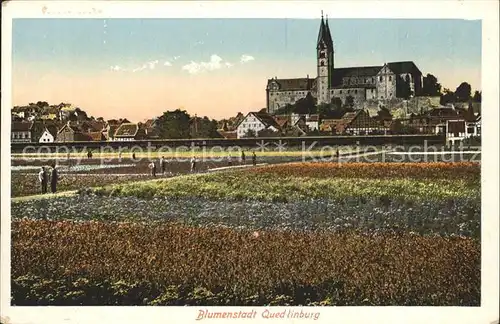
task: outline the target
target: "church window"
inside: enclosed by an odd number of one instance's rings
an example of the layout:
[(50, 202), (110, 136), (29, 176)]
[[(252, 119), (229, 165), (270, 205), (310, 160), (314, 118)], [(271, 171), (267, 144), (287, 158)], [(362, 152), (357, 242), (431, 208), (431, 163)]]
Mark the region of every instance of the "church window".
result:
[(389, 96), (392, 97), (392, 93), (389, 93)]
[(390, 75), (389, 77), (389, 81), (392, 81), (392, 77)]
[(357, 90), (354, 90), (354, 93), (357, 93)]
[(322, 66), (324, 66), (324, 61), (321, 61), (320, 64)]
[(325, 52), (321, 51), (323, 52), (320, 52), (320, 58), (325, 58)]
[(375, 83), (375, 81), (373, 77), (372, 79), (372, 83)]
[(340, 89), (339, 94), (342, 94), (342, 90), (341, 91)]
[(380, 83), (382, 80), (383, 82), (383, 77), (381, 75), (379, 78)]

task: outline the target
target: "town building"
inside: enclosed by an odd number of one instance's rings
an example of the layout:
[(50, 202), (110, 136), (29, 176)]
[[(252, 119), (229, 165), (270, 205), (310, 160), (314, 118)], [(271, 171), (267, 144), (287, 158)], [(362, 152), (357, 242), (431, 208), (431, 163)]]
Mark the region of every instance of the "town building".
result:
[(116, 130), (115, 134), (113, 136), (113, 140), (116, 141), (129, 141), (142, 140), (146, 138), (145, 130), (144, 127), (140, 127), (138, 124), (134, 123), (122, 123)]
[(57, 134), (57, 128), (55, 127), (45, 127), (45, 128), (40, 136), (40, 137), (38, 140), (39, 143), (51, 143), (55, 142)]
[(31, 142), (32, 138), (32, 131), (33, 123), (31, 122), (12, 122), (11, 125), (11, 142)]
[(317, 42), (316, 50), (317, 56), (317, 73), (315, 78), (310, 78), (308, 74), (305, 78), (281, 79), (275, 77), (268, 80), (266, 90), (267, 112), (273, 114), (285, 106), (294, 104), (300, 99), (304, 98), (310, 93), (316, 100), (317, 104), (328, 104), (336, 97), (341, 99), (344, 104), (349, 96), (356, 106), (367, 100), (387, 101), (396, 98), (409, 98), (420, 93), (422, 86), (422, 73), (412, 61), (386, 63), (378, 66), (370, 66), (339, 68), (334, 65), (334, 46), (327, 18), (325, 22), (322, 15)]
[(249, 112), (239, 123), (236, 128), (237, 138), (243, 138), (248, 136), (253, 137), (259, 136), (259, 132), (265, 130), (270, 131), (274, 133), (279, 132), (280, 128), (274, 117), (264, 112)]
[(88, 141), (88, 137), (82, 129), (80, 125), (74, 124), (73, 124), (68, 121), (65, 125), (60, 128), (56, 136), (56, 141), (59, 142), (63, 142), (84, 141)]

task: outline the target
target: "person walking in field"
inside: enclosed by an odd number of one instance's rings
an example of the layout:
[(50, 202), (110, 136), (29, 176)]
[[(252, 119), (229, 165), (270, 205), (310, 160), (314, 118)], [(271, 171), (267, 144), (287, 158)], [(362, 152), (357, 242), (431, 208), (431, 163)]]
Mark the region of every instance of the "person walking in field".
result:
[(38, 175), (39, 180), (41, 184), (41, 190), (42, 194), (46, 194), (47, 192), (48, 175), (46, 169), (45, 171), (45, 167), (42, 167), (41, 170)]
[(241, 160), (242, 164), (245, 164), (246, 157), (244, 152), (242, 149), (241, 156)]
[(256, 166), (256, 156), (255, 152), (252, 152), (252, 162), (253, 166)]
[(338, 159), (340, 154), (339, 151), (338, 147), (337, 149), (336, 147), (336, 158)]
[(196, 171), (196, 158), (193, 156), (191, 159), (191, 171), (192, 173)]
[(51, 191), (54, 195), (56, 193), (58, 180), (59, 180), (58, 172), (56, 168), (55, 164), (52, 165), (51, 176), (51, 180), (50, 178), (51, 184)]
[(232, 166), (232, 158), (230, 154), (228, 154), (227, 158), (227, 162), (228, 166)]
[(155, 165), (154, 161), (151, 161), (150, 165), (149, 163), (149, 167), (151, 170), (151, 175), (154, 177), (156, 177), (156, 163)]

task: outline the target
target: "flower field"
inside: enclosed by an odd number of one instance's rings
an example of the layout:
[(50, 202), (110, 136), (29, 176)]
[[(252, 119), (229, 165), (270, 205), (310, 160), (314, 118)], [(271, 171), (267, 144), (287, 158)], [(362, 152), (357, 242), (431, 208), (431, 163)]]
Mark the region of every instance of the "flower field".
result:
[(39, 200), (32, 199), (12, 201), (12, 304), (17, 305), (435, 305), (476, 306), (480, 305), (481, 204), (480, 163), (291, 163), (209, 174), (188, 175), (154, 181), (118, 183), (95, 182), (91, 189), (82, 189), (75, 195)]
[(94, 222), (83, 223), (23, 220), (13, 223), (13, 253), (12, 257), (13, 303), (19, 305), (61, 304), (66, 305), (118, 304), (123, 305), (286, 305), (479, 305), (480, 255), (477, 241), (465, 238), (424, 237), (408, 234), (367, 235), (356, 233), (343, 234), (264, 231), (257, 236), (251, 232), (217, 228), (197, 228), (166, 224), (156, 226), (134, 223), (117, 224)]

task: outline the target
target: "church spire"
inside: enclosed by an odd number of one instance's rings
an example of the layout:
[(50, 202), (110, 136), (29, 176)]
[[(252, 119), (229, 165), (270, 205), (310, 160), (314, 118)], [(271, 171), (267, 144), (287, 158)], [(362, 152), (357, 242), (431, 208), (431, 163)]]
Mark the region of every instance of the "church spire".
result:
[(333, 51), (333, 43), (331, 34), (328, 22), (328, 15), (326, 15), (326, 21), (325, 25), (327, 41), (326, 42), (329, 49)]
[(323, 11), (321, 11), (321, 20), (320, 27), (318, 35), (317, 44), (317, 49), (318, 49), (322, 46), (322, 42), (328, 49), (332, 49), (332, 41), (330, 32), (328, 24), (328, 18), (327, 16), (326, 23), (325, 25), (325, 21), (323, 17)]

